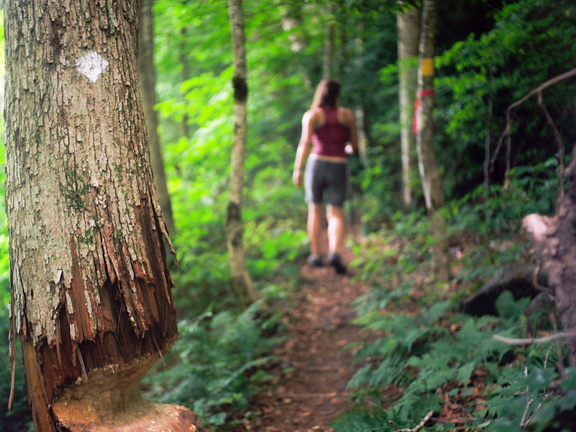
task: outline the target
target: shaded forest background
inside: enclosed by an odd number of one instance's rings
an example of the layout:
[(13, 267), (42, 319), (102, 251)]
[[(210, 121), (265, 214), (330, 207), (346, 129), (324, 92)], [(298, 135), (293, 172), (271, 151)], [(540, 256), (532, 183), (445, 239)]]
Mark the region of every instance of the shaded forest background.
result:
[[(333, 0), (332, 13), (327, 13), (328, 1), (266, 1), (245, 2), (248, 67), (248, 141), (244, 206), (245, 244), (248, 268), (265, 303), (279, 308), (297, 284), (299, 260), (307, 255), (303, 193), (291, 184), (292, 163), (300, 134), (301, 115), (309, 106), (315, 86), (322, 77), (327, 28), (333, 28), (333, 76), (343, 83), (343, 105), (362, 111), (366, 142), (365, 170), (355, 180), (358, 189), (350, 209), (360, 213), (364, 244), (356, 250), (361, 257), (353, 266), (359, 276), (374, 286), (374, 292), (358, 304), (361, 325), (388, 334), (411, 328), (415, 333), (361, 348), (358, 355), (376, 362), (364, 368), (350, 387), (359, 389), (356, 399), (360, 408), (334, 426), (338, 430), (361, 430), (358, 425), (389, 425), (389, 416), (398, 421), (420, 420), (429, 409), (439, 409), (434, 390), (453, 382), (461, 383), (445, 390), (471, 399), (478, 394), (465, 394), (466, 385), (482, 367), (495, 388), (532, 363), (550, 385), (561, 374), (574, 380), (569, 370), (545, 368), (543, 359), (556, 354), (555, 363), (562, 363), (563, 357), (547, 347), (528, 349), (483, 346), (475, 360), (455, 356), (484, 331), (522, 336), (526, 329), (522, 324), (524, 304), (504, 297), (499, 304), (500, 317), (477, 321), (459, 316), (459, 303), (508, 264), (532, 260), (519, 228), (522, 217), (531, 213), (554, 214), (559, 190), (558, 143), (535, 97), (513, 110), (510, 151), (498, 145), (506, 124), (506, 108), (543, 83), (575, 67), (573, 42), (576, 37), (576, 8), (568, 0), (476, 0), (439, 3), (435, 128), (435, 147), (447, 199), (446, 209), (457, 276), (449, 285), (432, 284), (426, 277), (430, 239), (416, 164), (413, 171), (414, 203), (402, 212), (396, 16), (398, 2), (374, 0)], [(175, 353), (145, 382), (151, 398), (188, 405), (214, 430), (226, 430), (250, 420), (250, 397), (269, 381), (270, 354), (281, 333), (281, 320), (259, 303), (243, 310), (231, 288), (224, 230), (232, 129), (232, 59), (227, 9), (223, 1), (154, 1), (154, 29), (157, 105), (160, 121), (159, 130), (176, 228), (172, 235), (180, 265), (173, 270), (181, 336)], [(542, 96), (569, 156), (576, 140), (576, 81), (572, 78), (547, 89)], [(10, 413), (5, 412), (10, 384), (7, 342), (0, 345), (0, 430), (19, 431), (29, 428), (23, 378), (19, 370), (15, 406)], [(6, 219), (0, 212), (0, 331), (3, 342), (8, 340), (9, 268)], [(506, 411), (496, 402), (475, 415), (478, 423), (497, 429), (519, 424), (526, 404), (523, 400), (513, 412)], [(424, 352), (441, 352), (444, 330), (426, 333), (424, 327), (450, 328), (451, 323), (468, 332), (459, 336), (462, 346), (451, 344), (455, 358), (424, 361)], [(415, 398), (404, 398), (391, 414), (368, 406), (384, 407), (375, 389), (391, 385), (404, 386)], [(422, 307), (421, 322), (400, 313), (395, 321), (381, 322), (381, 310), (394, 304), (401, 310)], [(559, 393), (550, 415), (537, 422), (543, 426), (574, 401), (574, 393)], [(463, 364), (456, 381), (440, 368), (426, 371), (425, 364)], [(513, 391), (487, 396), (491, 388), (481, 398), (511, 405)], [(528, 375), (522, 384), (541, 396), (550, 395), (546, 386), (534, 389)], [(499, 364), (514, 365), (503, 372)]]

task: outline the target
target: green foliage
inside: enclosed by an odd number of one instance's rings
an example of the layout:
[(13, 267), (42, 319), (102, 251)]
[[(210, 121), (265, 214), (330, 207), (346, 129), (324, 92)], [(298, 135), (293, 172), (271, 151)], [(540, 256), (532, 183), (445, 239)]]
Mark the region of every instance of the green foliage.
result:
[(167, 359), (175, 363), (171, 367), (154, 373), (145, 379), (146, 392), (152, 399), (165, 403), (175, 403), (189, 407), (200, 416), (203, 425), (219, 430), (228, 430), (241, 420), (244, 412), (248, 411), (252, 395), (256, 389), (268, 382), (271, 377), (266, 369), (275, 359), (270, 354), (273, 347), (278, 343), (278, 339), (269, 336), (279, 324), (276, 317), (270, 316), (256, 304), (238, 315), (228, 312), (213, 313), (209, 311), (195, 319), (181, 321), (179, 325), (180, 337), (175, 348), (175, 358)]
[[(570, 368), (562, 370), (567, 354), (561, 347), (553, 344), (523, 347), (505, 344), (495, 339), (495, 335), (512, 338), (523, 337), (525, 329), (524, 311), (530, 299), (515, 300), (511, 293), (505, 291), (494, 304), (499, 316), (471, 317), (459, 312), (458, 295), (444, 295), (440, 292), (430, 292), (430, 286), (421, 286), (412, 278), (422, 270), (399, 259), (421, 261), (420, 257), (405, 255), (404, 246), (414, 238), (425, 236), (426, 227), (417, 224), (418, 217), (412, 216), (408, 223), (399, 225), (399, 231), (387, 232), (385, 244), (395, 246), (387, 250), (371, 238), (364, 251), (366, 256), (354, 264), (363, 271), (360, 277), (374, 284), (373, 291), (355, 303), (360, 316), (354, 322), (373, 334), (369, 343), (353, 346), (360, 367), (348, 384), (355, 404), (352, 410), (341, 415), (331, 426), (338, 432), (351, 432), (357, 430), (393, 431), (403, 428), (413, 428), (431, 411), (435, 415), (426, 425), (426, 431), (465, 430), (509, 431), (532, 430), (570, 430), (571, 411), (576, 404), (576, 373)], [(462, 260), (468, 268), (477, 265), (487, 269), (486, 275), (475, 275), (481, 281), (492, 275), (487, 270), (507, 260), (518, 261), (518, 252), (502, 246), (511, 241), (501, 240), (492, 244), (493, 251), (487, 246), (470, 249), (471, 258)], [(462, 408), (467, 423), (444, 423), (433, 420), (453, 404)], [(460, 290), (464, 291), (475, 282), (473, 278), (462, 278)], [(487, 253), (493, 255), (483, 263), (478, 258)], [(380, 269), (371, 264), (380, 262)], [(562, 372), (566, 377), (559, 381)]]
[[(436, 85), (438, 91), (437, 114), (438, 130), (444, 131), (437, 137), (439, 164), (445, 167), (444, 184), (449, 186), (448, 195), (458, 197), (468, 193), (471, 184), (479, 184), (483, 176), (483, 159), (497, 157), (491, 179), (501, 182), (505, 154), (494, 155), (496, 144), (504, 129), (504, 114), (507, 107), (546, 81), (566, 71), (570, 49), (566, 44), (575, 34), (575, 28), (568, 18), (574, 11), (574, 5), (561, 1), (550, 7), (550, 3), (539, 0), (523, 0), (506, 5), (495, 16), (495, 24), (491, 30), (483, 34), (470, 34), (468, 38), (455, 43), (439, 57), (439, 75)], [(530, 166), (557, 155), (557, 150), (552, 133), (534, 99), (513, 111), (512, 165)], [(574, 81), (566, 81), (545, 91), (544, 100), (565, 141), (574, 139), (571, 124), (566, 108), (569, 104), (569, 96), (574, 90)], [(487, 154), (485, 146), (488, 141), (490, 147)]]
[(480, 186), (460, 200), (452, 202), (450, 212), (458, 225), (464, 230), (480, 234), (493, 233), (514, 233), (519, 231), (521, 218), (531, 213), (550, 214), (554, 212), (559, 190), (559, 179), (560, 175), (557, 158), (553, 157), (528, 167), (522, 166), (513, 168), (510, 172), (510, 186), (506, 189), (500, 185), (493, 185), (489, 187)]
[[(342, 416), (331, 425), (336, 431), (371, 430), (393, 431), (400, 427), (413, 427), (430, 411), (440, 414), (444, 403), (442, 397), (457, 398), (475, 418), (469, 425), (473, 431), (477, 427), (490, 431), (521, 431), (529, 424), (535, 430), (541, 431), (555, 420), (561, 419), (560, 413), (568, 412), (576, 405), (575, 372), (571, 367), (565, 371), (565, 381), (558, 387), (558, 370), (552, 365), (561, 363), (565, 357), (553, 350), (554, 346), (521, 348), (507, 345), (493, 339), (496, 334), (510, 337), (521, 334), (522, 314), (527, 302), (517, 302), (507, 293), (498, 299), (497, 308), (502, 316), (475, 318), (455, 313), (450, 303), (437, 303), (413, 313), (394, 312), (389, 305), (386, 313), (375, 309), (356, 320), (357, 324), (384, 336), (358, 350), (356, 358), (364, 364), (347, 385), (353, 390), (357, 407)], [(485, 407), (478, 409), (474, 399), (472, 389), (479, 379), (486, 386)], [(391, 387), (402, 388), (402, 395), (396, 399), (388, 399), (386, 389)], [(446, 425), (437, 424), (426, 430), (445, 430)]]
[(382, 388), (393, 385), (405, 388), (402, 397), (393, 404), (387, 415), (397, 423), (402, 424), (424, 417), (429, 410), (440, 412), (442, 405), (438, 388), (455, 388), (466, 389), (478, 367), (493, 373), (497, 371), (496, 365), (512, 350), (507, 346), (492, 339), (493, 335), (504, 330), (498, 326), (498, 320), (494, 317), (477, 319), (449, 312), (449, 303), (439, 303), (412, 315), (372, 313), (356, 320), (368, 329), (390, 334), (359, 350), (357, 356), (359, 360), (371, 359), (368, 364), (360, 369), (349, 383), (349, 388), (356, 389), (358, 401), (365, 405), (367, 397), (371, 404), (379, 405), (384, 403), (378, 393), (365, 388)]
[(520, 432), (528, 427), (535, 431), (543, 431), (552, 425), (560, 430), (570, 430), (571, 424), (562, 424), (561, 413), (572, 411), (576, 405), (576, 389), (573, 381), (576, 374), (574, 368), (566, 369), (566, 379), (559, 388), (556, 383), (559, 376), (554, 368), (545, 367), (532, 366), (527, 367), (522, 371), (516, 371), (512, 376), (505, 376), (505, 381), (500, 377), (499, 384), (487, 400), (485, 414), (487, 418), (494, 418), (486, 429), (491, 432), (507, 431), (512, 432)]
[[(9, 323), (8, 314), (4, 306), (0, 316), (0, 337), (2, 341), (0, 344), (0, 429), (4, 432), (18, 432), (33, 431), (32, 420), (27, 398), (23, 367), (21, 359), (17, 352), (18, 357), (15, 379), (15, 393), (12, 408), (9, 412), (7, 409), (9, 401), (10, 389), (12, 381), (10, 364), (9, 359), (9, 345), (8, 341), (9, 333)], [(19, 350), (19, 343), (17, 346)]]
[(280, 273), (286, 276), (296, 276), (299, 270), (299, 266), (295, 262), (297, 259), (302, 257), (307, 244), (307, 238), (305, 233), (301, 230), (290, 229), (289, 227), (275, 226), (277, 224), (272, 221), (263, 221), (259, 223), (255, 221), (248, 221), (245, 227), (246, 238), (245, 249), (252, 256), (252, 260), (248, 264), (252, 275), (258, 279), (266, 280), (272, 275)]
[(331, 424), (332, 428), (336, 431), (349, 432), (364, 432), (385, 431), (394, 430), (392, 427), (386, 411), (377, 408), (372, 411), (358, 408), (345, 415), (338, 418)]

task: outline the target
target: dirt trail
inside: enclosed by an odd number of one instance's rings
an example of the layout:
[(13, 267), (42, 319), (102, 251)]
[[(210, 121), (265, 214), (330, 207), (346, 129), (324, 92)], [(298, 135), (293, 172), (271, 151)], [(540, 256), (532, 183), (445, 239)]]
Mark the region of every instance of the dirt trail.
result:
[[(293, 368), (292, 372), (282, 379), (274, 392), (259, 397), (258, 404), (259, 418), (256, 424), (251, 426), (250, 430), (262, 432), (325, 432), (332, 431), (328, 424), (349, 406), (348, 395), (345, 386), (355, 371), (351, 363), (352, 354), (343, 348), (350, 343), (361, 340), (360, 329), (351, 323), (355, 315), (350, 302), (364, 294), (366, 288), (360, 283), (352, 280), (351, 276), (336, 275), (331, 267), (313, 269), (304, 264), (301, 270), (301, 280), (304, 281), (297, 295), (298, 298), (293, 310), (287, 319), (293, 335), (280, 349), (277, 354), (284, 359), (285, 365)], [(350, 252), (345, 252), (343, 256), (345, 262), (349, 263), (353, 258)]]

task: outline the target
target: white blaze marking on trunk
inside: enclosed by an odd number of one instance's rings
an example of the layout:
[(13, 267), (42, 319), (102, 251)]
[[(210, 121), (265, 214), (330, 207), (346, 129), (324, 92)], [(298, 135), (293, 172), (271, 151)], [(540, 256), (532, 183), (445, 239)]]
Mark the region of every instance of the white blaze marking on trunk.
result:
[(105, 71), (109, 63), (97, 53), (93, 51), (91, 51), (80, 58), (76, 65), (78, 70), (88, 78), (91, 82), (96, 82), (101, 74)]

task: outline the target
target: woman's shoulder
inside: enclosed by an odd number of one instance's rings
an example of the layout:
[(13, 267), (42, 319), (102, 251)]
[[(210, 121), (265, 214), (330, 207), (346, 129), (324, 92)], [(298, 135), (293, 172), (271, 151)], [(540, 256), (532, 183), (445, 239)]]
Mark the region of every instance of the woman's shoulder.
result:
[(354, 115), (351, 109), (344, 107), (339, 107), (339, 118), (341, 118), (346, 123), (350, 123), (354, 121)]
[(319, 109), (318, 107), (314, 107), (309, 109), (303, 114), (306, 116), (310, 116), (319, 111)]
[(309, 120), (316, 119), (320, 118), (322, 115), (322, 111), (320, 107), (315, 107), (308, 110), (304, 113), (304, 118)]

